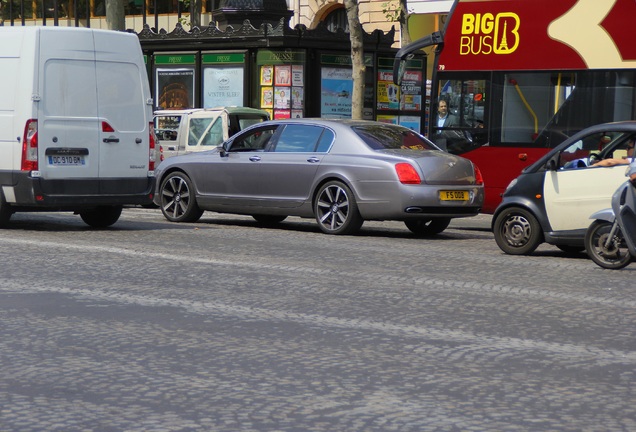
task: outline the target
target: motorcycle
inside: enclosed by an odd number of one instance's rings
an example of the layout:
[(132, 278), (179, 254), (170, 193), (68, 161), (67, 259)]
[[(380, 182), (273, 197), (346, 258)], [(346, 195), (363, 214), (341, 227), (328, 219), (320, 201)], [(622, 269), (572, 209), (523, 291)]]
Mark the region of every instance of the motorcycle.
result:
[(636, 259), (636, 185), (629, 179), (616, 190), (611, 199), (611, 208), (605, 209), (592, 214), (589, 219), (595, 219), (588, 228), (585, 237), (585, 246), (588, 256), (599, 266), (608, 269), (620, 269), (629, 265), (632, 260)]

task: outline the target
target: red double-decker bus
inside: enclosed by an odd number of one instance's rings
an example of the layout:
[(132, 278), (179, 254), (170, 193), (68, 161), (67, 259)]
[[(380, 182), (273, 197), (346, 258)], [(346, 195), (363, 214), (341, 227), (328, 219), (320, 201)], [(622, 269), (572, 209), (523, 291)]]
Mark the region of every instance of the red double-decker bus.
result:
[[(491, 214), (501, 200), (500, 195), (520, 171), (567, 137), (588, 126), (603, 122), (634, 119), (636, 107), (636, 49), (634, 25), (636, 21), (636, 2), (632, 0), (455, 0), (443, 31), (431, 34), (401, 49), (396, 55), (394, 78), (398, 84), (410, 55), (427, 46), (436, 46), (432, 79), (430, 119), (426, 135), (449, 151), (471, 159), (482, 171), (486, 187), (486, 200), (483, 211)], [(445, 101), (453, 121), (437, 124), (437, 108), (440, 101)]]

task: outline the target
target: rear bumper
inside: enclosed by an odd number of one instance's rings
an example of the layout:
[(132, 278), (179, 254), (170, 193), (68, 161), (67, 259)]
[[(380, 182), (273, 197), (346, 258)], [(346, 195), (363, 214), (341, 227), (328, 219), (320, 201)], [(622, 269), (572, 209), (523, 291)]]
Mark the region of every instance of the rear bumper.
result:
[(154, 191), (154, 177), (130, 178), (95, 179), (64, 179), (48, 180), (30, 177), (26, 172), (15, 172), (9, 177), (4, 173), (0, 178), (5, 199), (14, 211), (57, 210), (73, 210), (84, 209), (98, 206), (119, 205), (145, 205), (152, 204), (152, 198)]

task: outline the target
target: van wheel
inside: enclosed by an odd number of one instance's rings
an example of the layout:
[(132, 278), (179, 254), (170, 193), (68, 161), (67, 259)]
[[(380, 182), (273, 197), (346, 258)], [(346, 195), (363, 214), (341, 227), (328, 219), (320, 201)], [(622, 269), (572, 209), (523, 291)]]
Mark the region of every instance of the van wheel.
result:
[(511, 207), (502, 211), (497, 217), (493, 225), (493, 231), (496, 243), (504, 253), (515, 255), (527, 255), (533, 252), (543, 241), (543, 234), (539, 223), (533, 214), (527, 210), (519, 207)]
[(0, 189), (0, 227), (4, 227), (8, 224), (12, 214), (13, 213), (11, 207), (7, 203), (5, 199), (4, 195)]
[(79, 213), (83, 221), (88, 225), (94, 228), (103, 228), (108, 227), (117, 222), (122, 212), (123, 206), (103, 206), (89, 211), (83, 211)]
[(172, 222), (196, 222), (202, 216), (203, 212), (198, 206), (196, 201), (194, 189), (192, 182), (188, 176), (181, 172), (173, 172), (166, 177), (161, 183), (160, 192), (161, 211), (166, 219)]

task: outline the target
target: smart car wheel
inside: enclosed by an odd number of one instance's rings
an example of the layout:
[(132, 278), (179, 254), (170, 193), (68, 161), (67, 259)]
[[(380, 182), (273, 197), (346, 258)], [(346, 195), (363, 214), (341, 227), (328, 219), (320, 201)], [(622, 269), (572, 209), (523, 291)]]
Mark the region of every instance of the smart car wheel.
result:
[(160, 190), (161, 202), (161, 209), (164, 216), (167, 220), (174, 222), (195, 222), (202, 216), (203, 212), (198, 206), (196, 202), (193, 185), (191, 180), (188, 176), (181, 172), (173, 172), (166, 177), (162, 182)]
[(501, 250), (508, 254), (515, 255), (526, 255), (532, 253), (543, 241), (543, 236), (540, 225), (532, 213), (522, 208), (513, 207), (504, 210), (496, 219), (494, 225), (494, 236), (497, 244)]
[(112, 225), (117, 222), (122, 212), (123, 206), (102, 206), (89, 211), (83, 211), (79, 213), (80, 216), (85, 223), (94, 228), (105, 228)]
[(413, 233), (419, 236), (430, 236), (438, 234), (442, 232), (447, 228), (450, 223), (451, 219), (449, 218), (434, 218), (430, 219), (417, 219), (407, 220), (404, 222), (407, 228)]
[(363, 220), (359, 213), (357, 205), (352, 191), (344, 184), (338, 181), (332, 181), (323, 185), (318, 191), (314, 205), (314, 213), (319, 226), (322, 231), (328, 234), (351, 234), (357, 231), (363, 225)]

